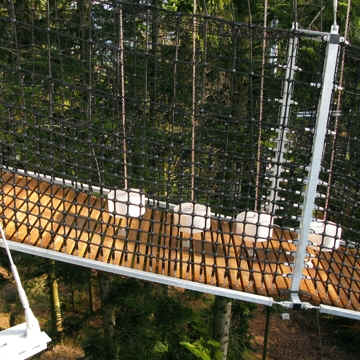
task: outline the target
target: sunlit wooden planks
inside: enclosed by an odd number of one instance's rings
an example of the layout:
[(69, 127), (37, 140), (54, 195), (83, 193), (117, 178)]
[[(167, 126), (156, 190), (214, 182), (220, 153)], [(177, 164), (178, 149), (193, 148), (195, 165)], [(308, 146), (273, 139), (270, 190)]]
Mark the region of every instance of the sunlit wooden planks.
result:
[[(231, 222), (212, 218), (210, 231), (193, 234), (180, 233), (178, 226), (173, 224), (173, 214), (163, 209), (147, 208), (145, 214), (139, 219), (131, 218), (127, 219), (115, 217), (108, 212), (106, 199), (29, 177), (20, 176), (4, 172), (2, 178), (0, 209), (8, 238), (11, 240), (98, 261), (217, 286), (259, 294), (276, 298), (283, 298), (289, 295), (294, 257), (296, 234), (274, 227), (273, 238), (266, 242), (244, 242), (242, 237), (233, 233)], [(317, 304), (321, 303), (360, 311), (360, 272), (359, 255), (356, 250), (342, 249), (327, 254), (309, 247), (307, 263), (313, 265), (304, 269), (300, 295), (305, 300)]]

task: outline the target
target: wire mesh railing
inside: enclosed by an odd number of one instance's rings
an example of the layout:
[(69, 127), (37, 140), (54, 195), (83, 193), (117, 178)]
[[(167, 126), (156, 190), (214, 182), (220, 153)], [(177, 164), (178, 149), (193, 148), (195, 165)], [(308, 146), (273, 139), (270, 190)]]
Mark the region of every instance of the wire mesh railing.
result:
[[(74, 1), (27, 3), (23, 12), (13, 0), (0, 9), (0, 94), (0, 148), (3, 180), (2, 193), (2, 217), (14, 239), (50, 249), (115, 264), (230, 288), (277, 297), (289, 295), (304, 201), (319, 114), (318, 103), (324, 85), (323, 64), (329, 39), (319, 35), (316, 41), (296, 28), (289, 31), (231, 22), (201, 14), (171, 12), (134, 2), (86, 2), (74, 7)], [(356, 308), (360, 289), (358, 283), (357, 158), (357, 48), (342, 46), (339, 62), (343, 75), (336, 77), (318, 187), (300, 291), (314, 302)], [(329, 298), (329, 285), (338, 301)], [(327, 295), (320, 295), (318, 286), (323, 286)]]
[[(34, 9), (23, 19), (17, 19), (14, 7), (2, 21), (4, 30), (3, 95), (3, 126), (8, 138), (3, 143), (3, 160), (15, 167), (31, 170), (108, 188), (123, 188), (127, 182), (131, 187), (141, 188), (152, 197), (171, 202), (185, 201), (191, 197), (192, 176), (195, 180), (196, 200), (209, 203), (230, 215), (235, 209), (254, 207), (255, 187), (253, 180), (256, 169), (257, 143), (253, 139), (258, 133), (262, 28), (231, 24), (221, 20), (166, 12), (149, 7), (122, 4), (118, 10), (106, 3), (94, 4), (92, 10), (76, 32), (64, 21), (80, 14), (69, 2), (67, 9)], [(271, 65), (267, 63), (266, 76), (273, 80), (265, 83), (264, 100), (267, 104), (264, 114), (264, 128), (276, 128), (278, 104), (273, 100), (280, 95), (282, 78), (272, 73)], [(270, 138), (266, 133), (261, 145), (264, 159), (267, 153), (264, 144)], [(197, 37), (194, 50), (190, 41), (194, 33)], [(280, 38), (290, 36), (286, 32), (275, 35)], [(195, 95), (190, 90), (195, 81)]]

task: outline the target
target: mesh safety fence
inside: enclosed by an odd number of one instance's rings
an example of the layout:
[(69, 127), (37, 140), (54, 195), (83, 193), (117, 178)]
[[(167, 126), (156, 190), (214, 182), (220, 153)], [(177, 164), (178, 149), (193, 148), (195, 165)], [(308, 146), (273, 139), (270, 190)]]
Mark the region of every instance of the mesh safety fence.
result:
[[(114, 264), (205, 283), (277, 297), (287, 296), (292, 273), (304, 188), (310, 162), (325, 53), (326, 41), (314, 41), (294, 31), (266, 29), (207, 16), (172, 12), (133, 2), (72, 2), (24, 2), (24, 8), (10, 0), (6, 7), (0, 7), (0, 146), (2, 169), (2, 216), (8, 236), (13, 240)], [(358, 188), (357, 123), (357, 48), (343, 47), (339, 60), (344, 53), (344, 91), (335, 91), (323, 160), (319, 196), (314, 217), (323, 220), (313, 226), (301, 294), (313, 302), (355, 308), (359, 305), (357, 220)], [(327, 234), (327, 225), (334, 225), (336, 234)], [(333, 296), (329, 297), (329, 283), (333, 288)]]

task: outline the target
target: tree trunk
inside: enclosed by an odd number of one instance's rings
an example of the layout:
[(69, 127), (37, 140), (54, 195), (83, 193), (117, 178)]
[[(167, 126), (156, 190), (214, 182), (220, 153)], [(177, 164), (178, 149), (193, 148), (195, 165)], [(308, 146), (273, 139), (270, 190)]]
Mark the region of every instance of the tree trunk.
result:
[(55, 261), (50, 261), (49, 282), (51, 297), (51, 303), (52, 325), (53, 333), (62, 341), (63, 333), (63, 319), (61, 311), (61, 306), (56, 273), (56, 268)]
[(226, 298), (216, 296), (214, 306), (213, 317), (214, 315), (214, 330), (213, 328), (214, 337), (220, 344), (220, 348), (222, 355), (222, 360), (226, 360), (227, 358), (229, 343), (230, 332), (231, 320), (231, 315), (232, 301)]
[(89, 289), (88, 287), (89, 295), (89, 305), (90, 311), (91, 313), (95, 313), (98, 307), (97, 306), (97, 285), (98, 281), (97, 280), (98, 274), (96, 270), (92, 269), (91, 269), (89, 273)]
[[(91, 18), (92, 0), (78, 0), (78, 5), (80, 21), (81, 44), (81, 60), (88, 65), (87, 63), (89, 54), (89, 48), (90, 44), (89, 43), (91, 22)], [(88, 68), (86, 65), (86, 71)]]
[(99, 273), (99, 279), (101, 296), (102, 310), (103, 323), (104, 333), (104, 341), (106, 341), (105, 347), (107, 351), (106, 358), (117, 360), (119, 360), (119, 347), (116, 341), (115, 336), (116, 314), (116, 309), (111, 300), (112, 276), (108, 274), (104, 273)]
[(72, 312), (76, 313), (74, 312), (76, 312), (75, 301), (75, 291), (73, 282), (73, 278), (71, 278), (70, 285), (71, 292), (71, 296)]

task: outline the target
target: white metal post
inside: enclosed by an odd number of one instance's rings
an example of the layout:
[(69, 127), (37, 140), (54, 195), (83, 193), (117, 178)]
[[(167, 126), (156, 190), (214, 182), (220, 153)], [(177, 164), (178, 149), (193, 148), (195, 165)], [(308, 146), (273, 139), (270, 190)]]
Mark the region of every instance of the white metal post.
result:
[(326, 54), (323, 71), (323, 78), (321, 94), (318, 106), (316, 123), (310, 168), (304, 196), (302, 215), (300, 225), (300, 233), (296, 251), (295, 264), (291, 285), (292, 298), (294, 302), (299, 302), (298, 293), (303, 272), (310, 225), (312, 220), (318, 183), (322, 157), (324, 146), (328, 120), (330, 112), (330, 106), (332, 95), (334, 88), (334, 84), (340, 40), (338, 27), (335, 23), (327, 37), (328, 44), (327, 45)]

